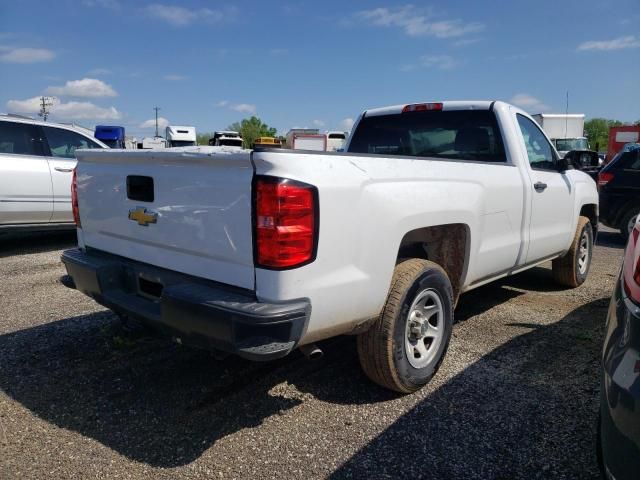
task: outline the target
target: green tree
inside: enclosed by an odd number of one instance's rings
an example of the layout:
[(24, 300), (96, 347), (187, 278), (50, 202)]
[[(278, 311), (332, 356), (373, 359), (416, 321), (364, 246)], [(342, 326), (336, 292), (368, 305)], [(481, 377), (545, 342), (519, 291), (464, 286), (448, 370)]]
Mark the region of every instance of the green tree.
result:
[(236, 122), (230, 125), (227, 129), (239, 132), (243, 139), (244, 148), (251, 148), (256, 139), (260, 137), (276, 137), (276, 128), (270, 127), (255, 116), (253, 116), (247, 119), (244, 119), (240, 122)]
[(211, 132), (203, 132), (201, 133), (197, 133), (197, 145), (208, 145), (209, 138), (213, 138), (213, 133)]
[(596, 149), (603, 151), (607, 149), (608, 143), (609, 127), (622, 126), (623, 122), (617, 120), (613, 120), (601, 118), (594, 118), (585, 122), (584, 129), (592, 149)]

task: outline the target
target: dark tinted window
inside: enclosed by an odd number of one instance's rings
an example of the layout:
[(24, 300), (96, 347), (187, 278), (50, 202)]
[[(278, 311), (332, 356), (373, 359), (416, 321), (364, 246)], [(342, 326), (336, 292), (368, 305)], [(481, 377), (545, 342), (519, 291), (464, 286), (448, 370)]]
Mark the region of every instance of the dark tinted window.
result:
[(347, 137), (343, 134), (338, 134), (332, 133), (334, 134), (329, 134), (328, 137), (330, 139), (344, 139)]
[(519, 114), (518, 113), (517, 118), (527, 151), (528, 159), (532, 168), (551, 170), (556, 170), (555, 159), (551, 145), (535, 122)]
[(458, 111), (428, 111), (365, 117), (361, 119), (350, 143), (349, 152), (388, 155), (400, 155), (498, 162), (505, 162), (506, 158), (501, 136), (494, 113), (487, 110), (462, 110)]
[(0, 121), (0, 153), (4, 153), (28, 155), (43, 155), (42, 143), (39, 133), (39, 128), (33, 125), (24, 123)]
[(77, 133), (69, 130), (58, 128), (45, 126), (43, 127), (49, 146), (52, 156), (66, 158), (75, 158), (75, 149), (102, 148), (100, 145)]
[(615, 162), (616, 163), (612, 162), (612, 165), (616, 168), (634, 170), (640, 170), (640, 151), (636, 150), (637, 151), (632, 151), (620, 153), (618, 157), (614, 158)]

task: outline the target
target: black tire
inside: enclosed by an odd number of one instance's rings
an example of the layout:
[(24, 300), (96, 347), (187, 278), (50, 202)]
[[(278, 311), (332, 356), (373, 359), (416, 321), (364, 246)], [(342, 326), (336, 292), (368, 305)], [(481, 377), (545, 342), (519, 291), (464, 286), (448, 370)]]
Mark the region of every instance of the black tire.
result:
[[(446, 353), (451, 336), (453, 320), (453, 292), (448, 276), (440, 266), (432, 262), (421, 259), (408, 259), (398, 264), (395, 269), (387, 300), (379, 317), (369, 330), (359, 335), (357, 339), (357, 346), (360, 363), (365, 374), (374, 382), (386, 388), (402, 393), (410, 393), (419, 389), (430, 381), (437, 371)], [(430, 360), (426, 365), (416, 368), (410, 362), (408, 355), (414, 355), (413, 362), (420, 361), (415, 351), (407, 352), (408, 326), (410, 310), (415, 300), (426, 296), (433, 299), (436, 313), (431, 317), (424, 317), (428, 323), (436, 316), (435, 322), (442, 333), (437, 333), (438, 339), (429, 344), (428, 349), (434, 348), (424, 360)], [(426, 342), (427, 338), (419, 340)]]
[[(554, 280), (561, 285), (572, 288), (580, 286), (586, 279), (588, 275), (593, 254), (593, 230), (588, 218), (580, 215), (573, 241), (568, 252), (562, 257), (553, 260), (552, 265), (552, 271)], [(586, 234), (586, 238), (588, 255), (586, 263), (586, 269), (581, 269), (580, 258), (581, 260), (581, 244)]]
[(634, 206), (627, 211), (621, 218), (619, 225), (619, 230), (625, 241), (629, 238), (630, 230), (628, 230), (628, 226), (631, 221), (632, 217), (637, 217), (640, 213), (640, 206)]

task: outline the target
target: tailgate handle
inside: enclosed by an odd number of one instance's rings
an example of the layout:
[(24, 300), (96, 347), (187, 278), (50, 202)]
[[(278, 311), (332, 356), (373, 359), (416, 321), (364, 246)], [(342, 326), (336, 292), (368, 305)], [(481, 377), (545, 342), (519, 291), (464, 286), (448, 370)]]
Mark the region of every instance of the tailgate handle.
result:
[(131, 175), (127, 177), (127, 198), (135, 201), (150, 202), (154, 202), (154, 185), (152, 177), (146, 176)]

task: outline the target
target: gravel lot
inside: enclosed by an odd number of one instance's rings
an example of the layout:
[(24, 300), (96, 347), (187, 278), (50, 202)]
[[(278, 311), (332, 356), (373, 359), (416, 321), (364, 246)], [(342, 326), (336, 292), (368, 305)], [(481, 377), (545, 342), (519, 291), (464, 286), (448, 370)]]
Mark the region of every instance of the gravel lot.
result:
[(100, 478), (428, 478), (433, 479), (598, 478), (594, 447), (599, 381), (598, 357), (607, 308), (624, 247), (615, 233), (602, 232), (588, 281), (577, 290), (562, 290), (553, 284), (548, 265), (463, 295), (458, 308), (451, 347), (439, 373), (430, 385), (412, 396), (400, 397), (370, 384), (359, 370), (353, 337), (345, 337), (323, 342), (324, 359), (310, 363), (297, 353), (274, 363), (256, 364), (231, 357), (219, 362), (210, 354), (124, 330), (114, 316), (78, 292), (66, 288), (58, 281), (65, 272), (59, 260), (61, 250), (74, 245), (74, 235), (0, 236), (0, 436), (0, 479)]

